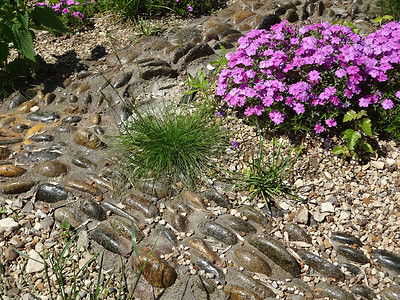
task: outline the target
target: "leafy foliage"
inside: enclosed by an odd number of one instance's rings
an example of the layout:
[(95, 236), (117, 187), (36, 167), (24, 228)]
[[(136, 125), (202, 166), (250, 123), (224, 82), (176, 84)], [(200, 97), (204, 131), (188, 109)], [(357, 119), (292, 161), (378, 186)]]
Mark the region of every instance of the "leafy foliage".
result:
[[(36, 58), (33, 44), (35, 37), (31, 28), (54, 31), (55, 32), (67, 32), (67, 29), (56, 15), (53, 10), (47, 7), (40, 7), (28, 8), (26, 4), (25, 0), (0, 0), (0, 93), (4, 94), (6, 85), (7, 86), (19, 77), (29, 75), (29, 70), (38, 68), (38, 63)], [(12, 47), (18, 52), (18, 56), (10, 62), (10, 56)]]

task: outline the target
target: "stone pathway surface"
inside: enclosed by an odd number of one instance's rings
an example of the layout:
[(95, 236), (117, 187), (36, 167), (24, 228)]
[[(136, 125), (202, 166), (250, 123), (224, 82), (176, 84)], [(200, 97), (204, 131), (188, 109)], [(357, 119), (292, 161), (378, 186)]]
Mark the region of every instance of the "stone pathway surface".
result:
[[(345, 163), (331, 156), (318, 141), (308, 142), (307, 157), (298, 162), (294, 171), (293, 182), (307, 202), (290, 206), (284, 202), (270, 212), (261, 204), (254, 207), (240, 203), (242, 195), (231, 192), (225, 183), (213, 179), (210, 187), (197, 193), (185, 190), (174, 191), (171, 199), (168, 189), (160, 185), (144, 184), (137, 190), (129, 190), (121, 196), (117, 191), (118, 185), (111, 180), (115, 167), (108, 147), (118, 133), (118, 124), (130, 118), (123, 99), (134, 99), (139, 106), (181, 99), (184, 85), (185, 70), (196, 75), (198, 68), (207, 73), (207, 65), (221, 55), (220, 44), (234, 52), (237, 40), (253, 28), (267, 28), (282, 19), (291, 22), (350, 19), (366, 34), (373, 30), (370, 20), (373, 9), (372, 2), (312, 1), (283, 2), (240, 0), (212, 16), (196, 19), (188, 27), (168, 30), (161, 36), (142, 38), (135, 44), (111, 54), (86, 62), (86, 67), (52, 91), (42, 86), (15, 93), (1, 104), (0, 129), (0, 207), (16, 212), (0, 219), (0, 246), (6, 283), (15, 299), (28, 295), (29, 288), (23, 278), (22, 270), (30, 276), (35, 287), (45, 295), (47, 290), (42, 265), (18, 255), (10, 246), (14, 247), (33, 258), (39, 258), (42, 249), (56, 249), (61, 231), (59, 224), (66, 221), (74, 227), (83, 229), (79, 235), (79, 263), (89, 251), (107, 247), (105, 267), (119, 273), (125, 262), (129, 288), (133, 286), (138, 270), (131, 243), (130, 222), (135, 221), (140, 258), (143, 263), (155, 240), (157, 244), (136, 290), (137, 299), (323, 299), (400, 299), (400, 234), (399, 185), (397, 168), (399, 161), (397, 144), (385, 141), (385, 154), (363, 166), (353, 163)], [(237, 138), (251, 144), (250, 130)], [(117, 297), (111, 292), (109, 299)]]

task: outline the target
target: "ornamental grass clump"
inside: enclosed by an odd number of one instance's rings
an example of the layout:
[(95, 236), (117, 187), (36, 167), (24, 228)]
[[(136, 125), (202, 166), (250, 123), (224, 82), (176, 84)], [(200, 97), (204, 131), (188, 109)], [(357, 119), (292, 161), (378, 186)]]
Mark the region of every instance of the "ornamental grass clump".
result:
[(209, 159), (218, 154), (223, 140), (223, 135), (219, 126), (215, 124), (209, 115), (200, 110), (190, 112), (186, 107), (174, 108), (170, 105), (157, 110), (143, 110), (133, 107), (134, 115), (130, 121), (124, 125), (125, 133), (119, 136), (118, 146), (123, 156), (121, 163), (129, 182), (135, 183), (143, 179), (166, 180), (171, 184), (179, 182), (189, 187), (194, 187), (200, 183), (200, 177), (211, 167)]
[(222, 70), (216, 89), (217, 95), (222, 96), (229, 106), (242, 110), (245, 116), (262, 118), (268, 127), (276, 127), (294, 132), (314, 130), (317, 134), (336, 128), (343, 130), (354, 127), (355, 123), (343, 122), (344, 115), (350, 110), (358, 112), (364, 109), (378, 132), (390, 131), (392, 121), (400, 118), (399, 111), (396, 106), (400, 99), (400, 23), (395, 22), (384, 25), (380, 30), (363, 38), (347, 27), (328, 23), (313, 24), (302, 26), (290, 25), (285, 21), (272, 27), (271, 31), (261, 30), (253, 30), (239, 40), (239, 46), (236, 52), (228, 56), (228, 67)]

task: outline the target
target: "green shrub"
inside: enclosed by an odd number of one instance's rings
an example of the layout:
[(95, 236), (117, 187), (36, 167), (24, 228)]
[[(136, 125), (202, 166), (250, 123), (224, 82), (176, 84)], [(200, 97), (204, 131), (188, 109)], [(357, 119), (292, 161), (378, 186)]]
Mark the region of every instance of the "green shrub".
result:
[[(57, 32), (67, 32), (67, 28), (63, 24), (52, 9), (48, 7), (38, 6), (31, 8), (28, 7), (25, 0), (0, 0), (0, 94), (5, 94), (5, 89), (17, 79), (23, 77), (30, 75), (31, 70), (36, 70), (39, 64), (35, 55), (34, 44), (35, 37), (31, 28), (42, 29)], [(10, 57), (12, 48), (18, 51), (17, 57), (10, 61)]]

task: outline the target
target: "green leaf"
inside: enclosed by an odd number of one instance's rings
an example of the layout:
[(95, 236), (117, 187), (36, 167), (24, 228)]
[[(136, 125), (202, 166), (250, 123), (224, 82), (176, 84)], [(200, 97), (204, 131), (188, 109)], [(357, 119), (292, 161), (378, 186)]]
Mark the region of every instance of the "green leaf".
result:
[(339, 155), (339, 154), (343, 153), (343, 147), (341, 146), (336, 146), (332, 151), (335, 155)]
[(381, 18), (384, 20), (394, 19), (394, 17), (390, 15), (385, 15)]
[(31, 13), (31, 17), (36, 21), (51, 30), (52, 30), (63, 33), (67, 33), (68, 29), (63, 23), (53, 10), (49, 7), (36, 6)]
[(354, 150), (358, 140), (361, 138), (361, 134), (357, 131), (355, 131), (351, 129), (347, 129), (343, 134), (345, 138), (346, 138), (348, 142), (348, 146), (349, 150)]
[(21, 29), (18, 25), (14, 24), (12, 28), (13, 36), (13, 43), (15, 47), (18, 51), (21, 54), (27, 59), (32, 61), (36, 61), (36, 60), (33, 41), (33, 32), (29, 30)]
[(359, 146), (365, 151), (368, 152), (373, 153), (373, 149), (371, 145), (364, 140), (360, 140), (359, 142)]
[(0, 41), (0, 67), (5, 61), (6, 63), (7, 59), (9, 52), (8, 44)]
[(19, 11), (14, 19), (14, 23), (19, 24), (20, 24), (22, 28), (28, 30), (29, 28), (28, 23), (29, 25), (29, 17), (27, 12), (22, 13), (20, 12)]
[(353, 120), (357, 118), (357, 113), (353, 110), (349, 110), (351, 111), (348, 111), (345, 115), (343, 119), (343, 122), (345, 122)]
[(364, 118), (359, 125), (359, 126), (368, 136), (372, 137), (371, 120), (368, 118)]
[(365, 110), (361, 110), (361, 111), (357, 113), (357, 119), (359, 119), (364, 116), (367, 116), (367, 112)]

